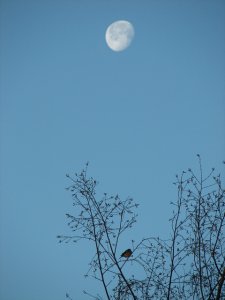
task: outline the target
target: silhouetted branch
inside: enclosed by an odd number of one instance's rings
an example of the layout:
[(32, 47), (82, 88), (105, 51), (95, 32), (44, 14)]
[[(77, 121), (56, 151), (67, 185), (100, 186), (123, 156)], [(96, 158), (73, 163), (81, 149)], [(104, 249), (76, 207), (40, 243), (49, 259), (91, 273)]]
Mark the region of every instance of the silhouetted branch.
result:
[[(137, 216), (135, 211), (138, 206), (131, 197), (123, 200), (118, 196), (109, 196), (105, 193), (102, 198), (97, 196), (97, 181), (87, 175), (88, 163), (82, 172), (74, 177), (67, 175), (72, 183), (67, 189), (71, 191), (76, 214), (66, 214), (68, 224), (74, 235), (58, 235), (59, 242), (65, 242), (87, 240), (94, 245), (96, 253), (92, 259), (86, 276), (91, 276), (102, 283), (107, 299), (126, 300), (134, 299), (143, 300), (153, 299), (168, 300), (190, 300), (214, 300), (225, 299), (225, 207), (225, 192), (220, 175), (214, 176), (215, 171), (214, 167), (208, 174), (204, 174), (200, 155), (197, 155), (199, 164), (199, 172), (197, 173), (189, 169), (176, 178), (177, 195), (176, 200), (171, 202), (173, 210), (170, 220), (171, 230), (171, 235), (166, 241), (156, 237), (143, 238), (138, 243), (132, 241), (132, 250), (126, 258), (118, 256), (118, 250), (121, 238), (125, 232), (135, 224)], [(136, 275), (127, 276), (124, 270), (126, 264), (130, 264), (135, 275), (136, 267), (142, 268), (143, 278), (139, 279)], [(101, 296), (94, 296), (85, 291), (84, 293), (95, 299), (101, 299)], [(71, 299), (68, 293), (67, 298)]]

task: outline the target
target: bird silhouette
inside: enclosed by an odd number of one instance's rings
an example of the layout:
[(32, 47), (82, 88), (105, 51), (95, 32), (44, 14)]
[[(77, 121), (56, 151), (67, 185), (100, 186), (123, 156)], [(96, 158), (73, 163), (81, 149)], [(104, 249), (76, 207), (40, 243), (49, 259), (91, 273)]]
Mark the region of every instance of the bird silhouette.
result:
[(132, 250), (130, 249), (128, 249), (124, 251), (121, 255), (121, 257), (124, 257), (129, 258), (132, 254)]

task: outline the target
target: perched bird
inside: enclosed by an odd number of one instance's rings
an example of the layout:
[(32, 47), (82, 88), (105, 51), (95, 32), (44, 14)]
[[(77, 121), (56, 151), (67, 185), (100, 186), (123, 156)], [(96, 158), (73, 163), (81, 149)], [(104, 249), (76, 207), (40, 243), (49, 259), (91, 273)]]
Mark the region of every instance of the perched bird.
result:
[(124, 257), (129, 258), (132, 254), (132, 250), (130, 249), (128, 249), (124, 251), (121, 255), (121, 257)]

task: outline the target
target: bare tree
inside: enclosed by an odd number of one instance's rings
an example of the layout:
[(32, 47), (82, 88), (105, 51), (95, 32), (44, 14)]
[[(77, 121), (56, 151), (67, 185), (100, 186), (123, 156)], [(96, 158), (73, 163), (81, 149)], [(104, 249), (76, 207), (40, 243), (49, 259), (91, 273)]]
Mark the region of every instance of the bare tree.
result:
[[(202, 168), (201, 159), (198, 154), (199, 170), (196, 174), (190, 169), (176, 177), (177, 196), (176, 200), (171, 202), (173, 212), (170, 220), (171, 228), (171, 235), (167, 240), (151, 237), (142, 239), (138, 242), (132, 241), (132, 249), (128, 249), (128, 255), (121, 256), (118, 252), (121, 236), (134, 225), (137, 219), (136, 210), (138, 206), (131, 197), (121, 201), (120, 196), (109, 196), (105, 194), (99, 200), (96, 194), (97, 182), (92, 177), (88, 177), (87, 172), (88, 163), (79, 175), (75, 173), (75, 177), (67, 176), (71, 181), (71, 186), (68, 187), (72, 194), (76, 215), (67, 214), (68, 224), (74, 234), (69, 236), (62, 235), (58, 236), (60, 242), (79, 241), (83, 239), (91, 241), (95, 248), (95, 254), (90, 263), (90, 268), (87, 275), (93, 277), (102, 283), (107, 299), (125, 300), (132, 299), (145, 300), (152, 299), (213, 300), (225, 299), (225, 233), (224, 229), (225, 223), (225, 191), (222, 185), (220, 175), (214, 176), (214, 168), (205, 177)], [(134, 275), (137, 268), (142, 269), (142, 279)], [(126, 271), (126, 267), (129, 263), (133, 271), (131, 276)], [(99, 296), (93, 296), (86, 291), (84, 292), (95, 299), (103, 299)]]

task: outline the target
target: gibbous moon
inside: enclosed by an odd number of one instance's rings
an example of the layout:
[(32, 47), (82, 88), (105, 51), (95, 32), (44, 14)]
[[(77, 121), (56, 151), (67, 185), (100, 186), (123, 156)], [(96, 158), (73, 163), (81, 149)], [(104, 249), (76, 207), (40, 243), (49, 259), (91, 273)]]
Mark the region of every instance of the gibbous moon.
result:
[(120, 20), (115, 22), (108, 26), (105, 35), (106, 42), (109, 47), (110, 48), (114, 51), (118, 51), (117, 52), (125, 50), (131, 43), (134, 37), (134, 30), (133, 25), (129, 22), (124, 20)]

